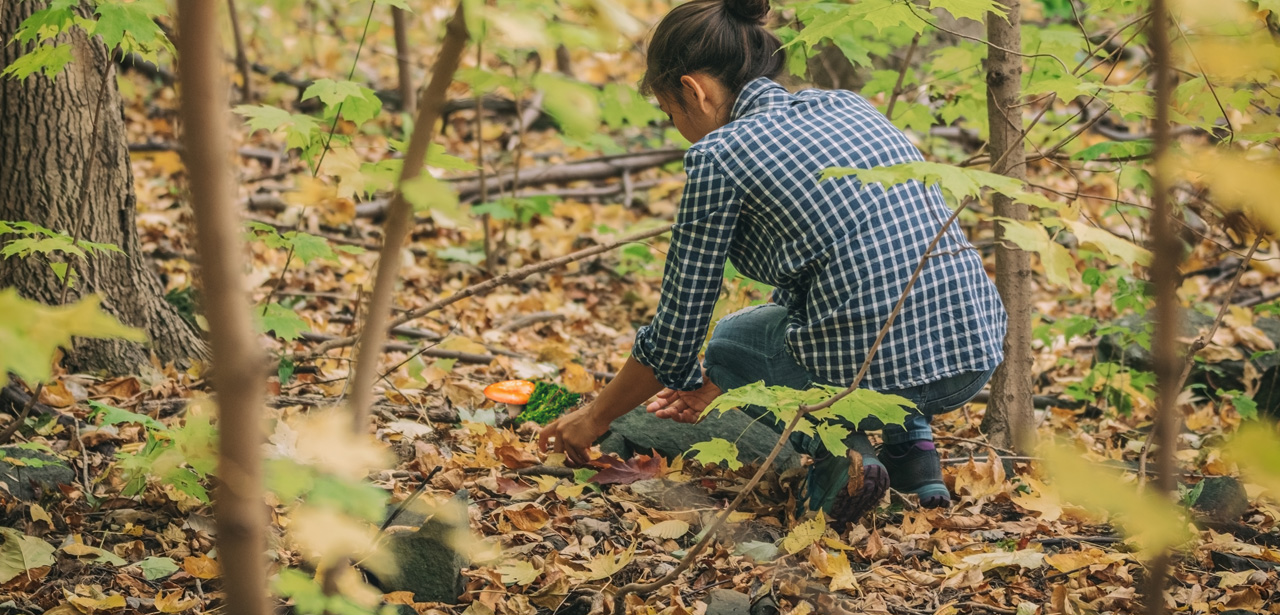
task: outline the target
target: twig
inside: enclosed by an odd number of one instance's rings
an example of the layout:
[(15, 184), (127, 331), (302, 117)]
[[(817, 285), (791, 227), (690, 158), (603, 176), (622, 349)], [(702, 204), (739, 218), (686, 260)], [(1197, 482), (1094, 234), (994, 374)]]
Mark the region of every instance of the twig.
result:
[(401, 99), (401, 110), (413, 117), (416, 113), (416, 91), (413, 86), (410, 55), (411, 51), (408, 40), (408, 27), (406, 13), (404, 9), (394, 6), (391, 7), (396, 51), (396, 56), (398, 72), (398, 83)]
[[(77, 247), (82, 235), (83, 229), (88, 212), (88, 193), (94, 169), (99, 156), (97, 151), (100, 131), (100, 117), (109, 83), (109, 77), (111, 73), (111, 64), (107, 62), (104, 66), (93, 117), (88, 158), (85, 162), (85, 175), (80, 186), (79, 199), (79, 209), (72, 234), (72, 248)], [(58, 304), (66, 304), (67, 294), (70, 287), (73, 270), (70, 257), (68, 257), (63, 277), (63, 286)]]
[(18, 415), (15, 415), (13, 422), (0, 432), (0, 444), (7, 443), (14, 434), (18, 431), (36, 402), (42, 391), (44, 384), (42, 381), (36, 387), (31, 396)]
[[(1222, 324), (1232, 304), (1230, 300), (1234, 294), (1244, 274), (1248, 270), (1253, 257), (1265, 236), (1259, 232), (1249, 251), (1240, 264), (1230, 287), (1224, 297), (1218, 313), (1210, 328), (1191, 343), (1186, 352), (1181, 372), (1177, 383), (1176, 390), (1181, 391), (1185, 385), (1195, 361), (1196, 354), (1205, 348), (1212, 339)], [(1146, 470), (1149, 451), (1157, 432), (1153, 429), (1148, 435), (1143, 445), (1139, 459), (1139, 466), (1138, 477), (1139, 485), (1145, 484)]]
[(910, 67), (910, 63), (921, 37), (921, 33), (917, 32), (914, 36), (905, 54), (901, 68), (887, 104), (885, 115), (887, 118), (892, 119), (895, 105), (898, 98), (902, 92), (902, 87), (906, 74)]
[(363, 433), (372, 399), (372, 389), (386, 333), (394, 289), (401, 263), (400, 250), (408, 233), (412, 214), (412, 207), (403, 192), (403, 187), (422, 172), (427, 152), (446, 93), (460, 62), (462, 52), (468, 39), (463, 3), (459, 2), (456, 12), (446, 27), (447, 34), (422, 101), (412, 134), (395, 194), (390, 202), (383, 235), (383, 246), (372, 291), (366, 312), (366, 322), (360, 335), (361, 343), (357, 350), (351, 405), (352, 421), (358, 432)]
[(1012, 55), (1029, 58), (1045, 57), (1055, 60), (1066, 72), (1071, 72), (1065, 63), (1055, 55), (1042, 53), (1028, 54), (1002, 47), (983, 39), (965, 34), (942, 27), (921, 16), (911, 2), (903, 3), (912, 13), (918, 19), (919, 19), (927, 25), (957, 37), (976, 42), (989, 47), (994, 48)]
[(264, 305), (262, 315), (265, 317), (271, 301), (278, 292), (282, 289), (285, 284), (285, 277), (294, 255), (294, 245), (291, 244), (287, 254), (286, 261), (281, 271), (277, 282), (264, 300)]
[(432, 478), (442, 470), (443, 466), (438, 465), (423, 477), (421, 484), (413, 493), (400, 503), (380, 526), (379, 531), (385, 531), (402, 511), (420, 496), (429, 484)]
[(620, 588), (614, 599), (614, 613), (620, 614), (625, 613), (625, 596), (631, 593), (646, 594), (662, 587), (676, 578), (691, 566), (694, 560), (716, 535), (727, 519), (761, 480), (776, 458), (801, 420), (811, 413), (828, 407), (847, 396), (861, 384), (883, 340), (894, 323), (922, 270), (929, 260), (933, 250), (957, 218), (968, 206), (971, 200), (966, 200), (952, 214), (941, 227), (923, 253), (911, 277), (903, 289), (897, 303), (880, 330), (852, 383), (842, 392), (819, 404), (799, 406), (795, 416), (786, 426), (773, 448), (752, 477), (735, 498), (714, 520), (698, 543), (688, 551), (677, 567), (662, 577), (650, 583), (631, 583)]
[[(408, 311), (391, 321), (390, 326), (395, 327), (472, 296), (483, 294), (495, 288), (521, 280), (531, 275), (611, 250), (621, 245), (637, 242), (668, 232), (671, 226), (665, 225), (630, 235), (617, 240), (581, 250), (564, 256), (533, 264), (508, 272), (500, 276), (468, 287), (449, 297), (437, 300), (425, 306)], [(322, 355), (329, 350), (350, 346), (357, 340), (353, 337), (345, 337), (331, 340), (306, 353), (298, 353), (293, 356), (295, 363), (311, 360)]]
[[(312, 172), (313, 177), (317, 176), (333, 140), (345, 101), (344, 99), (337, 108), (325, 142), (322, 151)], [(374, 10), (379, 3), (374, 1), (370, 3), (370, 8), (364, 24), (361, 37), (347, 79), (352, 79), (358, 66), (358, 62), (366, 40), (370, 23), (373, 15)], [(298, 96), (301, 100), (302, 90)]]
[[(479, 186), (480, 203), (487, 203), (489, 199), (483, 150), (483, 107), (481, 103), (482, 94), (477, 87), (475, 94), (476, 99), (475, 116), (474, 120), (475, 124), (476, 162)], [(493, 250), (490, 223), (491, 219), (490, 214), (486, 213), (481, 216), (483, 235), (484, 270), (487, 274), (494, 275), (494, 267)], [(483, 68), (483, 39), (479, 39), (476, 45), (476, 67), (478, 71)]]
[(575, 471), (567, 467), (558, 467), (542, 465), (537, 465), (529, 467), (518, 469), (514, 472), (519, 476), (540, 475), (550, 476), (564, 478), (575, 478)]
[(987, 442), (971, 439), (949, 436), (934, 436), (935, 441), (949, 441), (967, 443), (982, 447), (991, 449), (1002, 454), (1016, 457), (1017, 453), (1009, 449), (997, 446)]
[(252, 89), (251, 78), (252, 70), (249, 63), (242, 34), (235, 0), (227, 0), (230, 21), (236, 52), (235, 61), (242, 78), (241, 90), (242, 102), (247, 104), (252, 102)]
[(522, 329), (529, 326), (549, 321), (562, 320), (566, 318), (564, 314), (548, 311), (541, 311), (522, 316), (499, 327), (495, 331), (503, 333), (511, 332)]

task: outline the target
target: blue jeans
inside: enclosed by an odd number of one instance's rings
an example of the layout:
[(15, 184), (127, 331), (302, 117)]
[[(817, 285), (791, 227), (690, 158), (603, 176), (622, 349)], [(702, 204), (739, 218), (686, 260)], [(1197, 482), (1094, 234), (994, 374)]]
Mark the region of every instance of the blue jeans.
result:
[[(848, 384), (820, 382), (791, 357), (785, 346), (786, 308), (775, 304), (765, 304), (744, 309), (724, 317), (719, 321), (707, 346), (704, 363), (707, 378), (724, 391), (762, 380), (769, 386), (779, 385), (804, 390), (815, 384)], [(962, 407), (983, 388), (994, 372), (993, 368), (984, 372), (966, 372), (923, 385), (880, 392), (902, 396), (916, 404), (903, 425), (885, 425), (873, 417), (850, 429), (855, 431), (882, 430), (882, 439), (888, 445), (920, 440), (932, 440), (933, 434), (929, 424), (931, 417)], [(826, 449), (816, 438), (797, 432), (791, 435), (791, 443), (796, 450), (815, 456), (821, 455)], [(747, 407), (744, 411), (780, 432), (786, 427), (763, 408)]]

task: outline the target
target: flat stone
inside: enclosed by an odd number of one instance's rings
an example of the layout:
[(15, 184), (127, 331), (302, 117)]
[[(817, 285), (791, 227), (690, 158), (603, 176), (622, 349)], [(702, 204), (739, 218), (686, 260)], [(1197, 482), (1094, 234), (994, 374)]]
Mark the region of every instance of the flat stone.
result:
[[(696, 424), (682, 423), (667, 419), (661, 419), (639, 407), (615, 420), (600, 445), (602, 452), (616, 454), (625, 459), (637, 454), (650, 454), (654, 450), (669, 459), (688, 453), (693, 445), (719, 437), (736, 443), (739, 450), (739, 460), (745, 464), (758, 464), (764, 461), (778, 440), (779, 434), (767, 426), (740, 411), (730, 411), (718, 415), (714, 413)], [(779, 472), (798, 466), (801, 458), (788, 442), (775, 461), (775, 466)]]
[(76, 479), (75, 472), (61, 459), (43, 452), (23, 449), (15, 446), (0, 447), (0, 482), (13, 497), (28, 502), (35, 501), (40, 494), (57, 491), (59, 485), (72, 484)]
[(736, 591), (724, 589), (711, 589), (705, 601), (707, 605), (706, 615), (750, 615), (750, 600), (747, 595)]
[[(466, 564), (466, 559), (451, 547), (454, 531), (464, 530), (443, 519), (451, 515), (443, 513), (426, 521), (415, 531), (405, 529), (388, 533), (386, 548), (393, 555), (398, 573), (383, 578), (370, 575), (375, 585), (385, 593), (400, 591), (411, 591), (416, 602), (441, 602), (455, 605), (465, 589), (465, 582), (461, 573)], [(459, 523), (466, 523), (465, 510), (461, 511)], [(465, 489), (458, 500), (466, 502)], [(398, 516), (396, 522), (401, 523), (403, 518)]]
[(1200, 493), (1192, 507), (1196, 510), (1216, 521), (1226, 522), (1237, 521), (1249, 509), (1249, 503), (1246, 491), (1241, 483), (1235, 478), (1226, 476), (1205, 477), (1201, 482)]

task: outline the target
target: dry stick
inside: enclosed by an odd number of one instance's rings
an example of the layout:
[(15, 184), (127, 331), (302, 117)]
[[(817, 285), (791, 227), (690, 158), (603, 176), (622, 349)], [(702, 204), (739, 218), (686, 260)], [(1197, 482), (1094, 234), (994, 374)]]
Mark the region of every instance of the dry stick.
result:
[[(1153, 212), (1150, 221), (1150, 235), (1153, 245), (1153, 263), (1149, 271), (1156, 295), (1155, 329), (1153, 333), (1152, 355), (1157, 384), (1157, 402), (1153, 432), (1158, 448), (1156, 462), (1158, 488), (1164, 495), (1172, 492), (1176, 481), (1174, 452), (1176, 448), (1178, 418), (1176, 401), (1180, 391), (1178, 379), (1181, 369), (1178, 356), (1177, 337), (1181, 328), (1177, 294), (1181, 245), (1171, 226), (1172, 206), (1169, 190), (1171, 183), (1169, 164), (1160, 162), (1167, 154), (1171, 145), (1170, 110), (1173, 88), (1171, 46), (1169, 34), (1170, 17), (1165, 0), (1152, 0), (1151, 9), (1153, 15), (1147, 26), (1155, 83), (1155, 116), (1153, 130), (1153, 157), (1157, 161), (1151, 172)], [(1142, 592), (1146, 614), (1163, 615), (1165, 608), (1164, 593), (1170, 560), (1167, 550), (1163, 550), (1150, 564)]]
[(242, 101), (247, 104), (252, 101), (251, 68), (248, 60), (236, 7), (235, 0), (227, 0), (230, 23), (236, 49), (235, 61), (242, 78), (242, 85), (241, 89)]
[(292, 243), (286, 257), (286, 261), (283, 267), (276, 284), (271, 290), (264, 301), (262, 315), (266, 316), (271, 300), (280, 292), (285, 284), (285, 278), (293, 257), (295, 249)]
[(7, 443), (12, 436), (16, 433), (21, 426), (35, 404), (43, 389), (44, 383), (40, 382), (37, 386), (19, 414), (15, 416), (14, 421), (2, 431), (0, 431), (0, 444)]
[(412, 83), (410, 50), (407, 32), (408, 28), (406, 14), (403, 9), (393, 6), (391, 10), (393, 23), (397, 60), (399, 87), (401, 98), (401, 109), (412, 117), (416, 112), (416, 92)]
[(364, 433), (383, 344), (386, 337), (393, 293), (401, 262), (400, 251), (411, 225), (412, 208), (401, 188), (421, 174), (439, 113), (445, 101), (446, 90), (452, 81), (468, 38), (463, 3), (459, 2), (456, 12), (446, 27), (446, 35), (430, 81), (425, 91), (406, 154), (398, 186), (389, 206), (383, 235), (384, 241), (360, 339), (361, 343), (357, 349), (351, 404), (353, 425), (359, 433)]
[(895, 105), (898, 98), (902, 92), (902, 87), (906, 74), (909, 69), (911, 60), (916, 50), (922, 33), (917, 32), (914, 36), (907, 50), (895, 84), (888, 101), (885, 116), (892, 119)]
[[(475, 112), (475, 132), (477, 167), (479, 182), (480, 204), (488, 203), (488, 186), (486, 180), (483, 152), (483, 115), (482, 92), (477, 88), (475, 94), (476, 105)], [(491, 231), (490, 226), (491, 215), (487, 213), (481, 215), (483, 233), (483, 247), (485, 259), (485, 272), (490, 275), (494, 274)], [(482, 69), (483, 51), (482, 39), (478, 39), (476, 46), (476, 69)]]
[(218, 29), (207, 26), (217, 21), (217, 4), (206, 0), (179, 0), (177, 25), (182, 35), (177, 40), (185, 166), (188, 174), (199, 248), (205, 257), (201, 269), (212, 348), (213, 377), (220, 426), (218, 475), (221, 480), (214, 497), (219, 555), (224, 570), (223, 583), (227, 611), (239, 615), (267, 615), (265, 549), (267, 520), (263, 503), (261, 452), (264, 431), (261, 421), (265, 392), (266, 360), (253, 331), (247, 291), (242, 274), (244, 266), (240, 224), (227, 157), (231, 150), (227, 135), (226, 86), (221, 77), (221, 54)]
[[(112, 67), (109, 60), (104, 67), (93, 117), (93, 125), (84, 178), (79, 193), (79, 199), (80, 207), (72, 234), (72, 248), (76, 247), (81, 238), (88, 205), (88, 191), (98, 157), (97, 149), (99, 134), (99, 121), (107, 90)], [(72, 268), (69, 257), (63, 277), (63, 286), (58, 304), (65, 304), (71, 283)]]
[[(449, 297), (437, 300), (425, 306), (407, 311), (389, 323), (390, 327), (395, 327), (415, 319), (469, 297), (485, 293), (497, 287), (519, 281), (531, 275), (611, 250), (621, 245), (633, 243), (660, 235), (669, 231), (671, 227), (667, 224), (653, 229), (636, 233), (615, 241), (577, 251), (564, 256), (519, 268), (492, 279), (470, 286)], [(310, 360), (322, 355), (329, 350), (350, 346), (356, 342), (356, 338), (350, 336), (332, 340), (318, 346), (308, 353), (299, 353), (292, 356), (295, 363)]]
[(769, 454), (752, 477), (735, 498), (714, 520), (706, 530), (702, 538), (685, 556), (676, 568), (662, 577), (650, 583), (631, 583), (620, 588), (614, 599), (614, 614), (624, 615), (625, 598), (629, 593), (648, 594), (662, 587), (675, 579), (692, 565), (696, 558), (715, 536), (726, 520), (752, 491), (772, 464), (801, 420), (809, 414), (829, 407), (856, 390), (865, 377), (875, 356), (885, 337), (895, 321), (928, 260), (934, 256), (932, 252), (946, 232), (971, 201), (966, 200), (948, 218), (925, 250), (893, 309), (878, 334), (852, 383), (846, 389), (821, 403), (799, 407), (794, 418), (788, 423)]
[[(1263, 234), (1259, 233), (1246, 256), (1239, 266), (1237, 273), (1223, 300), (1218, 313), (1210, 328), (1203, 334), (1197, 337), (1188, 348), (1183, 363), (1182, 370), (1177, 382), (1176, 390), (1181, 391), (1189, 377), (1197, 353), (1205, 348), (1212, 339), (1223, 322), (1232, 304), (1231, 299), (1237, 289), (1244, 274), (1248, 269), (1253, 257), (1264, 238)], [(1153, 429), (1148, 435), (1140, 454), (1138, 475), (1139, 487), (1145, 484), (1146, 470), (1148, 455), (1156, 430)]]

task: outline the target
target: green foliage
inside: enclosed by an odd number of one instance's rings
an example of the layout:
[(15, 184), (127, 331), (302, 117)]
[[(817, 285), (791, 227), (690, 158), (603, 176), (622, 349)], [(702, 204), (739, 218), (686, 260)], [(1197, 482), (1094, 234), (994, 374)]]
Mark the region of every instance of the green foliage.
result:
[(17, 530), (0, 526), (0, 534), (4, 541), (0, 546), (0, 583), (7, 582), (31, 569), (43, 566), (51, 566), (56, 563), (54, 546), (39, 538), (28, 536)]
[(0, 76), (23, 80), (35, 73), (41, 73), (45, 76), (53, 79), (73, 60), (71, 44), (39, 44), (32, 51), (17, 58), (0, 72)]
[(65, 280), (72, 258), (86, 259), (90, 255), (101, 255), (107, 252), (125, 254), (122, 250), (114, 244), (100, 243), (83, 240), (76, 241), (68, 234), (52, 230), (28, 221), (0, 221), (0, 235), (17, 235), (17, 238), (7, 240), (0, 244), (0, 255), (7, 259), (11, 257), (28, 258), (37, 255), (45, 259), (60, 280)]
[(217, 433), (208, 415), (209, 411), (203, 403), (193, 403), (188, 410), (184, 424), (178, 428), (149, 427), (145, 445), (137, 453), (117, 452), (117, 468), (126, 484), (121, 493), (127, 497), (141, 493), (152, 480), (171, 487), (204, 503), (210, 503), (208, 494), (202, 484), (215, 470), (217, 463), (216, 443)]
[(73, 0), (51, 0), (46, 7), (33, 13), (20, 24), (12, 41), (4, 41), (0, 43), (34, 44), (34, 48), (16, 59), (0, 73), (4, 76), (22, 80), (38, 72), (53, 80), (73, 59), (71, 44), (67, 42), (55, 42), (57, 37), (74, 29), (80, 29), (88, 36), (99, 36), (111, 53), (135, 53), (149, 61), (156, 61), (160, 50), (174, 51), (155, 19), (167, 15), (167, 4), (161, 0), (89, 0), (88, 4), (94, 10), (90, 17), (81, 16), (76, 10), (80, 3)]
[(692, 457), (705, 465), (716, 463), (723, 464), (730, 470), (737, 470), (743, 465), (739, 459), (739, 451), (735, 443), (721, 438), (714, 438), (708, 441), (694, 444), (690, 450), (697, 453)]
[(167, 431), (167, 427), (153, 418), (146, 415), (132, 412), (93, 400), (88, 400), (87, 403), (91, 409), (88, 417), (100, 419), (99, 425), (114, 425), (126, 423), (134, 423), (156, 431)]
[(5, 315), (0, 321), (0, 348), (5, 349), (0, 355), (0, 386), (7, 384), (9, 371), (30, 382), (42, 382), (50, 379), (53, 356), (58, 348), (70, 348), (72, 337), (115, 338), (144, 343), (147, 335), (139, 329), (125, 326), (99, 308), (100, 298), (95, 295), (89, 295), (74, 303), (62, 306), (52, 307), (22, 298), (14, 288), (0, 290), (0, 313)]
[(329, 595), (313, 576), (293, 568), (282, 568), (272, 583), (272, 589), (277, 594), (293, 601), (293, 610), (302, 615), (394, 615), (396, 611), (394, 606), (386, 605), (380, 608), (368, 608), (357, 603), (341, 594)]
[(436, 257), (446, 261), (461, 262), (473, 265), (477, 265), (485, 260), (485, 255), (483, 249), (470, 249), (459, 246), (453, 246), (441, 249), (436, 252)]
[(359, 125), (375, 117), (381, 112), (382, 104), (380, 100), (372, 89), (354, 82), (324, 78), (314, 81), (304, 92), (301, 99), (318, 98), (325, 105), (324, 118), (329, 119), (340, 116), (344, 119)]
[(541, 425), (546, 425), (553, 421), (566, 411), (576, 406), (581, 399), (581, 395), (574, 393), (559, 385), (544, 381), (538, 381), (524, 409), (518, 417), (516, 421), (533, 421)]
[(299, 231), (288, 231), (281, 233), (273, 226), (261, 222), (249, 221), (248, 225), (250, 229), (247, 239), (251, 241), (260, 241), (270, 248), (288, 250), (305, 265), (320, 259), (339, 262), (338, 252), (350, 254), (360, 254), (365, 252), (364, 248), (357, 246), (341, 245), (334, 247), (325, 238)]
[(155, 581), (166, 577), (178, 571), (179, 567), (174, 560), (168, 557), (160, 557), (150, 556), (138, 562), (138, 567), (142, 570), (144, 578), (151, 581)]
[(292, 341), (298, 339), (304, 333), (310, 331), (308, 323), (294, 310), (283, 306), (275, 302), (266, 305), (263, 311), (255, 310), (254, 315), (258, 330), (262, 332), (273, 332), (275, 336), (286, 341)]

